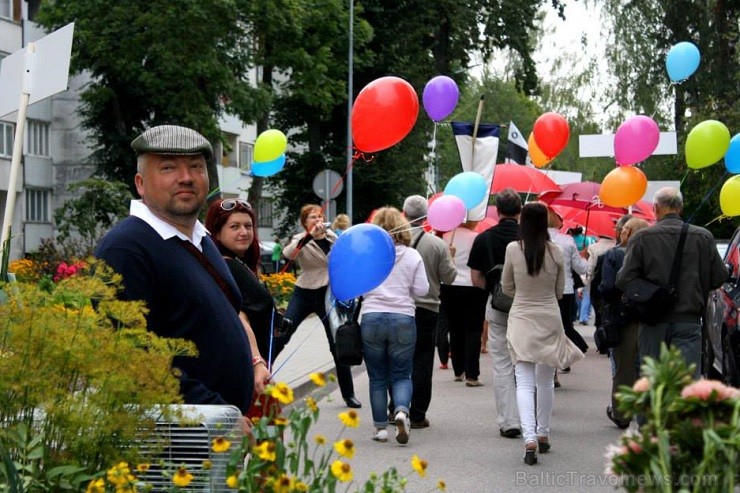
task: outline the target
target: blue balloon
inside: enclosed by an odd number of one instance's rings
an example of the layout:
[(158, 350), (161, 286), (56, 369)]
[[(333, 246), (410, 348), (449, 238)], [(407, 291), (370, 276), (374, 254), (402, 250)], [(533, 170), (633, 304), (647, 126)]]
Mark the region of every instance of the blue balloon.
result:
[(725, 163), (726, 168), (728, 172), (735, 174), (740, 173), (740, 132), (731, 139), (729, 147), (724, 157)]
[(282, 170), (286, 161), (286, 156), (283, 154), (274, 160), (261, 162), (255, 161), (252, 164), (252, 168), (251, 172), (253, 176), (264, 177), (272, 176)]
[(685, 80), (697, 70), (700, 62), (700, 53), (697, 47), (693, 44), (689, 42), (680, 42), (673, 46), (669, 51), (666, 58), (666, 68), (670, 79), (674, 82)]
[(388, 232), (376, 225), (370, 224), (358, 224), (347, 229), (336, 241), (329, 254), (328, 263), (329, 283), (333, 296), (341, 301), (347, 301), (364, 294), (379, 286), (389, 275), (395, 263), (395, 247), (392, 239)]
[(462, 200), (467, 210), (471, 209), (478, 205), (486, 196), (488, 187), (485, 179), (478, 173), (470, 171), (466, 171), (458, 174), (451, 178), (444, 190), (444, 194), (456, 196)]

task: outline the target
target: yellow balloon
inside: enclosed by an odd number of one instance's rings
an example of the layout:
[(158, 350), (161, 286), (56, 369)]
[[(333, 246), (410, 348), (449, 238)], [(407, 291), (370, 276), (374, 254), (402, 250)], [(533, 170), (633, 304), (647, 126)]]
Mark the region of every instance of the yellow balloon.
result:
[(719, 198), (721, 211), (727, 216), (740, 216), (740, 175), (734, 175), (726, 180), (721, 189)]
[(599, 194), (601, 202), (606, 205), (616, 207), (627, 207), (634, 204), (643, 197), (647, 189), (647, 178), (641, 170), (633, 166), (618, 166), (606, 175), (602, 182)]
[(721, 160), (729, 148), (731, 135), (728, 129), (723, 123), (716, 120), (707, 120), (698, 124), (692, 129), (687, 137), (685, 148), (686, 159), (688, 167), (694, 169), (698, 169), (710, 166)]
[(528, 147), (530, 158), (532, 162), (537, 168), (541, 168), (547, 165), (552, 159), (548, 158), (544, 153), (539, 147), (536, 142), (534, 138), (534, 134), (530, 133), (528, 140)]
[(263, 132), (258, 136), (255, 142), (254, 157), (254, 162), (267, 162), (272, 161), (284, 154), (287, 144), (287, 137), (280, 131), (275, 129), (271, 129)]

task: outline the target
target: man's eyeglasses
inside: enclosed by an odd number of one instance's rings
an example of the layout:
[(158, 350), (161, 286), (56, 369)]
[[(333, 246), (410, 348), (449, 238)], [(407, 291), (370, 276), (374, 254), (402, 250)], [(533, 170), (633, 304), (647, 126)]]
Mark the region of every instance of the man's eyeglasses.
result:
[(220, 206), (222, 210), (226, 211), (230, 211), (236, 208), (238, 205), (243, 207), (250, 211), (253, 210), (251, 206), (247, 201), (240, 199), (226, 199), (221, 202)]

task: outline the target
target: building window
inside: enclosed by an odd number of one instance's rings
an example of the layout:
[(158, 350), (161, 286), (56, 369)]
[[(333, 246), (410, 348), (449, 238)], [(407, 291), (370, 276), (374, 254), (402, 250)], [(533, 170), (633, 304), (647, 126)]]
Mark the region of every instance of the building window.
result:
[(270, 199), (264, 197), (259, 201), (258, 220), (258, 227), (267, 228), (273, 228), (273, 205)]
[(237, 135), (224, 132), (223, 137), (224, 141), (221, 147), (222, 149), (222, 156), (221, 163), (223, 167), (238, 166), (237, 157)]
[(250, 171), (252, 162), (253, 161), (254, 145), (249, 143), (241, 142), (239, 144), (239, 166), (242, 171)]
[(29, 120), (27, 126), (26, 151), (28, 155), (46, 157), (50, 157), (49, 144), (50, 123)]
[(4, 156), (11, 157), (13, 148), (14, 129), (14, 125), (12, 123), (0, 122), (0, 156)]
[(11, 19), (12, 17), (12, 0), (0, 0), (0, 17)]
[(49, 211), (50, 191), (44, 190), (26, 189), (26, 221), (31, 222), (49, 222)]

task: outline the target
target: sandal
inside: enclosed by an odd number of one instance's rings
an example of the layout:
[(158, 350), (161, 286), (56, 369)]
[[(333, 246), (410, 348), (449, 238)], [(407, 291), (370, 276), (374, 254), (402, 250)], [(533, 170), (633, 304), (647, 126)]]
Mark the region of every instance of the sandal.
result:
[(537, 440), (538, 442), (538, 452), (541, 453), (545, 453), (549, 451), (551, 447), (549, 441), (548, 437), (544, 437), (538, 436)]

